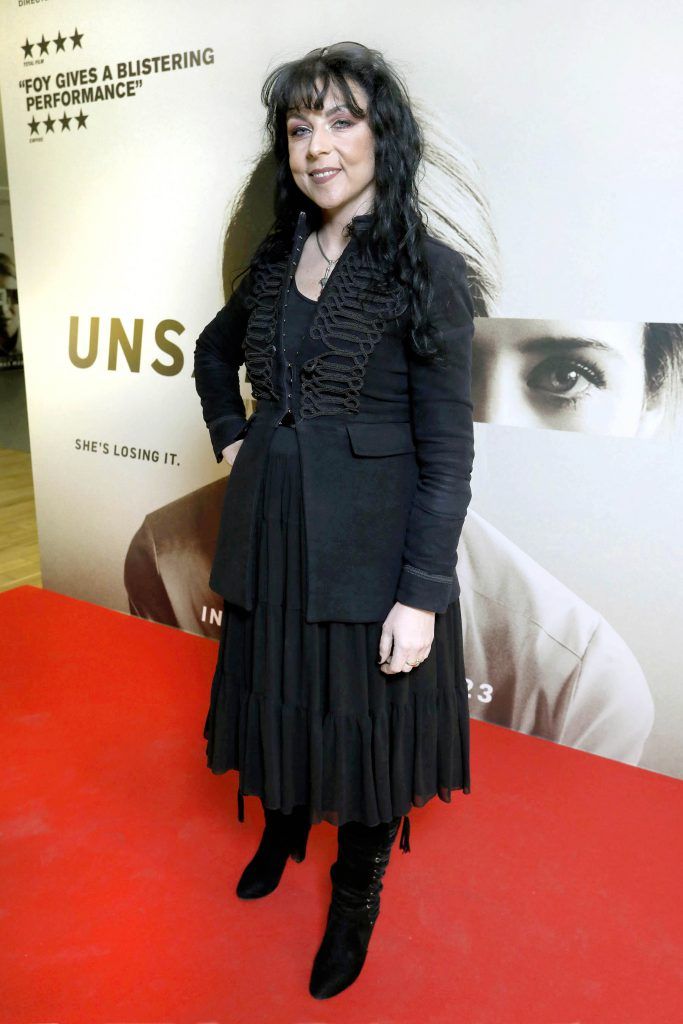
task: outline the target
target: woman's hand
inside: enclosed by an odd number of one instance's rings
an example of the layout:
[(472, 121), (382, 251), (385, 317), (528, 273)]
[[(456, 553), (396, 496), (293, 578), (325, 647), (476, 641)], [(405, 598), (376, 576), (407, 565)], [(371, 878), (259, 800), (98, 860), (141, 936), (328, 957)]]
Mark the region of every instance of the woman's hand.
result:
[(222, 449), (222, 455), (224, 460), (231, 466), (233, 464), (240, 447), (244, 439), (241, 438)]
[(417, 664), (425, 660), (429, 655), (434, 638), (435, 612), (428, 610), (419, 609), (396, 602), (383, 624), (379, 647), (380, 670), (386, 674), (394, 674), (400, 672), (408, 672)]

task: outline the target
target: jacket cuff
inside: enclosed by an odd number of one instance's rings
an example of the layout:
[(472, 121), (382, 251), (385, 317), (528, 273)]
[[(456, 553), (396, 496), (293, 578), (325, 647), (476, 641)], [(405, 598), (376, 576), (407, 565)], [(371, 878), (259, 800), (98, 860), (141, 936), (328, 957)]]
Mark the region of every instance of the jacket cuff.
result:
[(396, 593), (395, 600), (403, 604), (420, 609), (443, 613), (454, 598), (458, 593), (457, 577), (428, 573), (404, 562), (400, 575)]
[(225, 447), (245, 434), (250, 421), (237, 415), (228, 415), (215, 421), (208, 426), (211, 442), (217, 462), (219, 463), (223, 460), (222, 452)]

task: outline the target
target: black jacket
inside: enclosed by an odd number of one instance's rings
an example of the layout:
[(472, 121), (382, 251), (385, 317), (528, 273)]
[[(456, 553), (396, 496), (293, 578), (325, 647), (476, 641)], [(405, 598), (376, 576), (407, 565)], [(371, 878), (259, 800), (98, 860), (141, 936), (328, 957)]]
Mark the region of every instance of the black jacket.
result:
[[(457, 545), (471, 496), (470, 483), (474, 454), (471, 373), (474, 310), (463, 255), (429, 235), (427, 249), (435, 296), (429, 320), (445, 335), (452, 361), (449, 370), (418, 358), (409, 350), (407, 291), (394, 282), (387, 282), (371, 259), (362, 257), (357, 240), (352, 237), (333, 270), (319, 300), (310, 330), (323, 339), (326, 351), (301, 366), (300, 403), (295, 426), (301, 459), (307, 574), (306, 621), (383, 621), (395, 602), (442, 613), (461, 593), (456, 573)], [(195, 383), (217, 462), (224, 447), (240, 436), (245, 436), (229, 474), (209, 584), (217, 594), (250, 611), (255, 605), (255, 535), (259, 492), (272, 433), (288, 409), (280, 327), (283, 301), (310, 228), (306, 211), (300, 212), (289, 257), (245, 276), (234, 293), (197, 339), (194, 360)], [(243, 361), (258, 406), (247, 421), (238, 378)], [(361, 227), (372, 215), (353, 218)]]

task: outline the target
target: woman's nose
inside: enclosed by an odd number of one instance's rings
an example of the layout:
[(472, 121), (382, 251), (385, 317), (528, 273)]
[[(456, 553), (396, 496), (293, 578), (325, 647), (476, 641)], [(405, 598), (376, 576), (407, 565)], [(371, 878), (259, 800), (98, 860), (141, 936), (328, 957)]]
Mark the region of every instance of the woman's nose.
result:
[(329, 152), (331, 145), (329, 135), (326, 128), (322, 126), (312, 130), (309, 142), (309, 154), (316, 156), (322, 153)]
[(474, 362), (472, 378), (472, 397), (474, 408), (474, 418), (480, 422), (525, 426), (537, 426), (537, 418), (512, 367), (508, 365), (500, 366), (490, 362), (485, 366)]

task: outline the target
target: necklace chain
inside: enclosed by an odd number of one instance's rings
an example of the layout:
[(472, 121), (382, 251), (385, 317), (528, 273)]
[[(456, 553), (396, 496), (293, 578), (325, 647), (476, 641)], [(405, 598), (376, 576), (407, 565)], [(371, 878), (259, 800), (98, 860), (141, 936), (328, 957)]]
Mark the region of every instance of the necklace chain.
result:
[(329, 277), (333, 265), (337, 263), (341, 256), (341, 254), (335, 259), (330, 259), (323, 250), (319, 238), (318, 232), (316, 229), (315, 234), (318, 247), (323, 257), (327, 263), (327, 267), (323, 277), (319, 281), (322, 288), (324, 288)]

